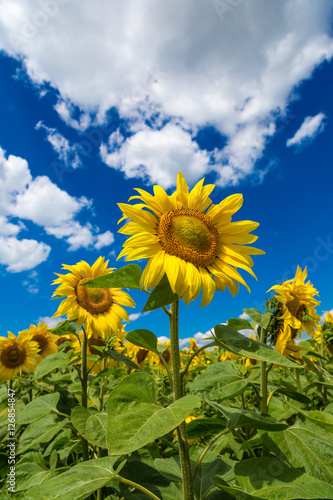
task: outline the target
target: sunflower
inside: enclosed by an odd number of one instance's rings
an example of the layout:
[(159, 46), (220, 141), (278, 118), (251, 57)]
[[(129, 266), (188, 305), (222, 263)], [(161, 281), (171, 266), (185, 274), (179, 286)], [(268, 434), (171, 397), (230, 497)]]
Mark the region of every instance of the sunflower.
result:
[(293, 335), (292, 329), (289, 324), (285, 322), (278, 335), (276, 344), (275, 345), (275, 349), (286, 357), (293, 361), (302, 360), (302, 356), (300, 351), (307, 349), (301, 347), (297, 345), (292, 335)]
[(31, 335), (22, 335), (22, 331), (17, 337), (12, 333), (8, 331), (8, 338), (2, 337), (0, 339), (0, 380), (11, 380), (15, 374), (24, 372), (28, 373), (32, 373), (39, 361), (38, 356), (39, 346), (37, 342), (31, 340)]
[(53, 334), (47, 330), (47, 325), (43, 322), (44, 323), (39, 323), (37, 327), (31, 324), (29, 329), (21, 332), (20, 333), (26, 336), (30, 336), (32, 341), (38, 342), (39, 348), (38, 354), (39, 358), (39, 362), (48, 356), (58, 351), (57, 336)]
[[(87, 359), (87, 367), (92, 374), (97, 374), (104, 369), (112, 367), (119, 366), (119, 363), (110, 357), (103, 357), (101, 349), (110, 349), (120, 353), (124, 350), (122, 339), (119, 339), (116, 333), (114, 332), (108, 337), (93, 334), (92, 330), (87, 330), (87, 355), (96, 355), (100, 357), (100, 359), (96, 361), (91, 359)], [(81, 331), (72, 346), (75, 355), (80, 355), (81, 351), (81, 345), (83, 337), (83, 332)]]
[(126, 256), (126, 260), (149, 259), (141, 277), (141, 286), (146, 289), (155, 287), (166, 274), (173, 292), (182, 297), (186, 304), (197, 298), (202, 289), (201, 306), (209, 304), (216, 290), (224, 291), (226, 286), (234, 296), (242, 283), (249, 291), (248, 286), (236, 268), (241, 268), (253, 275), (251, 254), (263, 254), (263, 251), (245, 245), (254, 242), (258, 237), (249, 233), (258, 227), (258, 223), (250, 221), (231, 222), (232, 215), (241, 207), (243, 201), (241, 193), (229, 196), (217, 205), (213, 204), (208, 197), (215, 187), (214, 184), (203, 186), (204, 179), (198, 182), (190, 193), (183, 175), (179, 171), (177, 179), (177, 190), (170, 196), (159, 186), (154, 186), (154, 196), (143, 190), (135, 189), (140, 194), (129, 198), (141, 200), (137, 205), (118, 204), (124, 215), (119, 222), (130, 219), (118, 232), (129, 236), (119, 257)]
[[(157, 354), (153, 354), (151, 361), (151, 364), (156, 367), (158, 371), (162, 372), (166, 369), (164, 364), (161, 360), (159, 356)], [(163, 351), (162, 356), (166, 363), (169, 368), (171, 367), (171, 348), (169, 347)], [(167, 345), (170, 343), (168, 342), (162, 342), (164, 343), (160, 345)]]
[[(267, 291), (276, 290), (275, 298), (282, 304), (282, 315), (280, 319), (290, 326), (291, 330), (292, 338), (296, 338), (297, 334), (304, 330), (309, 334), (313, 334), (320, 318), (317, 314), (314, 308), (321, 303), (313, 297), (319, 294), (310, 281), (305, 282), (307, 275), (306, 267), (303, 272), (298, 265), (295, 277), (280, 284), (272, 287)], [(309, 316), (314, 319), (306, 319), (306, 316)], [(305, 314), (305, 320), (302, 319)]]
[[(77, 340), (77, 337), (73, 334), (66, 334), (68, 335), (63, 335), (58, 337), (55, 343), (58, 347), (58, 348), (64, 343), (71, 343), (71, 344)], [(72, 349), (72, 347), (71, 345), (67, 345), (62, 351), (66, 353)]]
[(54, 281), (53, 284), (60, 284), (52, 295), (60, 298), (67, 297), (61, 303), (57, 311), (52, 317), (56, 317), (66, 315), (80, 327), (84, 324), (87, 329), (91, 329), (95, 335), (103, 334), (108, 335), (112, 330), (116, 331), (121, 330), (122, 325), (121, 320), (129, 321), (128, 314), (122, 306), (134, 307), (134, 302), (128, 294), (117, 288), (89, 288), (81, 285), (93, 278), (107, 274), (115, 270), (107, 268), (109, 261), (104, 262), (104, 257), (99, 257), (92, 267), (83, 260), (75, 265), (63, 265), (63, 269), (69, 270), (70, 273), (62, 275), (56, 273), (59, 278)]

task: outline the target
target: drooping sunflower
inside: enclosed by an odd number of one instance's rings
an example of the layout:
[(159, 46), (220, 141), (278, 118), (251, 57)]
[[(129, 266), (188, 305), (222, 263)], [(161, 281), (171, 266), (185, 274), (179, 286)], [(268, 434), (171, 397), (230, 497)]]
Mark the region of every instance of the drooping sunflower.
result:
[[(275, 298), (282, 304), (282, 315), (280, 319), (290, 326), (292, 338), (296, 338), (297, 334), (303, 330), (312, 335), (320, 319), (316, 312), (315, 307), (319, 305), (320, 301), (316, 300), (314, 296), (319, 294), (310, 281), (305, 282), (307, 275), (306, 267), (303, 272), (298, 265), (295, 277), (282, 283), (281, 285), (275, 285), (267, 291), (276, 290)], [(310, 316), (312, 319), (306, 319)]]
[(121, 330), (122, 325), (121, 320), (129, 321), (128, 313), (122, 306), (134, 307), (134, 302), (128, 294), (117, 288), (89, 288), (81, 285), (93, 278), (113, 272), (114, 268), (108, 269), (108, 261), (104, 262), (104, 257), (99, 257), (95, 263), (91, 266), (83, 260), (75, 265), (62, 265), (63, 269), (71, 271), (65, 275), (57, 274), (58, 278), (52, 284), (60, 284), (52, 295), (60, 298), (66, 297), (61, 303), (57, 311), (52, 317), (58, 317), (66, 314), (68, 319), (72, 320), (80, 327), (84, 324), (87, 329), (91, 329), (95, 335), (102, 335), (103, 331), (107, 335), (113, 331)]
[(286, 357), (294, 361), (301, 361), (302, 359), (301, 350), (307, 350), (297, 345), (292, 335), (292, 330), (289, 324), (285, 322), (278, 335), (277, 340), (275, 345), (275, 349)]
[(249, 233), (258, 227), (258, 223), (250, 221), (231, 222), (232, 216), (241, 207), (243, 199), (241, 194), (235, 194), (226, 198), (217, 205), (213, 204), (209, 196), (215, 187), (214, 184), (203, 186), (204, 179), (198, 182), (190, 192), (183, 175), (179, 171), (176, 191), (170, 196), (159, 186), (154, 186), (154, 196), (143, 190), (137, 189), (139, 195), (129, 198), (141, 200), (137, 205), (118, 204), (123, 213), (119, 223), (127, 218), (131, 220), (118, 231), (129, 236), (119, 257), (126, 256), (126, 260), (149, 259), (141, 277), (141, 286), (146, 289), (155, 287), (166, 274), (173, 292), (182, 297), (186, 304), (197, 298), (202, 289), (201, 306), (209, 304), (216, 290), (224, 290), (226, 286), (234, 296), (238, 292), (240, 282), (249, 290), (248, 286), (236, 268), (242, 268), (255, 277), (252, 269), (253, 261), (249, 255), (264, 254), (261, 250), (246, 245), (255, 241), (257, 237)]
[(32, 373), (39, 361), (38, 356), (39, 346), (37, 342), (31, 340), (31, 335), (23, 335), (20, 333), (17, 338), (13, 333), (8, 332), (8, 338), (0, 337), (0, 380), (11, 380), (16, 374), (24, 372), (27, 373)]
[(32, 341), (37, 342), (39, 346), (38, 357), (40, 362), (49, 355), (54, 353), (58, 351), (57, 336), (53, 334), (47, 329), (47, 325), (43, 322), (44, 323), (39, 323), (37, 327), (34, 325), (30, 325), (30, 329), (19, 332), (24, 336), (30, 336)]

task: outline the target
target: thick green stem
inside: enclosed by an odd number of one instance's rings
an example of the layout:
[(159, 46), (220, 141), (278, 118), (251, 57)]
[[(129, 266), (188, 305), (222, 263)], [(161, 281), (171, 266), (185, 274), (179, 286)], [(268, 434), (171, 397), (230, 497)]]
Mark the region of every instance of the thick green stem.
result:
[[(268, 415), (268, 379), (267, 362), (263, 361), (260, 361), (260, 371), (261, 375), (260, 382), (260, 393), (261, 397), (260, 404), (260, 410), (262, 415)], [(266, 344), (266, 330), (263, 328), (261, 328), (260, 335), (260, 341)], [(263, 444), (262, 454), (264, 457), (268, 456), (268, 452), (267, 445)]]
[[(81, 347), (81, 403), (83, 408), (88, 408), (88, 390), (87, 392), (88, 384), (87, 361), (87, 334), (82, 326), (83, 335)], [(83, 461), (89, 460), (88, 444), (87, 440), (82, 437), (82, 451)]]
[[(183, 380), (181, 374), (181, 364), (179, 348), (179, 332), (178, 330), (179, 302), (177, 299), (170, 307), (170, 328), (171, 350), (171, 355), (173, 378), (173, 390), (174, 402), (184, 396), (184, 389)], [(184, 421), (177, 429), (178, 443), (182, 474), (183, 482), (183, 500), (193, 500), (193, 484), (189, 450), (187, 438), (186, 425)]]

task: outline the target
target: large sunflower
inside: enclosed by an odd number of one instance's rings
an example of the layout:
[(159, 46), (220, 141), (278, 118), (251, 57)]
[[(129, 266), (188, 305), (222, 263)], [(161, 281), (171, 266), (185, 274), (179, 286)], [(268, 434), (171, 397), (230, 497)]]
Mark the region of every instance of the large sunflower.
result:
[(275, 346), (275, 350), (276, 350), (285, 356), (293, 361), (302, 360), (301, 351), (305, 349), (297, 345), (292, 335), (292, 330), (289, 324), (285, 323), (284, 324), (279, 333), (277, 339)]
[[(310, 281), (305, 282), (307, 275), (306, 267), (303, 272), (298, 265), (295, 277), (280, 284), (272, 287), (267, 291), (276, 290), (275, 298), (282, 304), (282, 315), (280, 319), (290, 326), (292, 338), (294, 338), (303, 330), (309, 334), (313, 334), (320, 318), (315, 311), (315, 307), (321, 303), (313, 297), (319, 294)], [(310, 316), (312, 318), (306, 318)]]
[(39, 346), (37, 342), (31, 340), (31, 335), (23, 335), (20, 333), (17, 338), (13, 333), (8, 332), (8, 338), (0, 337), (0, 380), (9, 380), (13, 378), (15, 374), (24, 372), (29, 373), (33, 372), (39, 360), (38, 357)]
[(93, 278), (113, 272), (114, 268), (108, 269), (108, 261), (104, 262), (104, 257), (99, 257), (95, 263), (91, 266), (84, 261), (79, 262), (75, 265), (63, 265), (63, 269), (69, 270), (71, 272), (65, 275), (56, 274), (60, 277), (54, 281), (53, 284), (59, 284), (53, 295), (61, 298), (66, 297), (60, 305), (57, 311), (52, 317), (58, 317), (66, 314), (68, 318), (74, 321), (80, 327), (84, 324), (87, 329), (91, 329), (95, 335), (108, 335), (112, 330), (117, 331), (121, 330), (122, 326), (121, 320), (129, 321), (128, 314), (122, 306), (134, 307), (134, 302), (128, 294), (117, 288), (89, 288), (81, 285)]
[(24, 336), (30, 336), (32, 341), (37, 342), (39, 346), (38, 357), (39, 362), (48, 356), (58, 351), (57, 336), (53, 334), (47, 329), (47, 325), (43, 322), (44, 323), (39, 323), (37, 327), (34, 325), (30, 325), (30, 329), (20, 332)]
[(124, 244), (124, 248), (117, 259), (126, 255), (126, 260), (149, 259), (141, 277), (141, 285), (147, 289), (155, 287), (166, 273), (173, 292), (183, 298), (186, 304), (197, 298), (202, 288), (202, 297), (201, 306), (209, 304), (216, 290), (225, 290), (226, 286), (234, 296), (241, 282), (249, 290), (248, 286), (236, 269), (241, 268), (253, 275), (251, 254), (263, 254), (263, 251), (245, 245), (254, 242), (258, 237), (249, 233), (258, 227), (258, 223), (250, 221), (231, 222), (232, 215), (242, 206), (242, 194), (231, 195), (215, 206), (208, 197), (215, 187), (214, 185), (203, 186), (204, 178), (190, 191), (183, 176), (180, 171), (177, 178), (177, 190), (170, 196), (159, 186), (154, 186), (154, 196), (138, 188), (139, 195), (131, 197), (129, 201), (136, 198), (141, 202), (135, 205), (118, 204), (124, 216), (119, 220), (131, 219), (118, 232), (131, 236)]

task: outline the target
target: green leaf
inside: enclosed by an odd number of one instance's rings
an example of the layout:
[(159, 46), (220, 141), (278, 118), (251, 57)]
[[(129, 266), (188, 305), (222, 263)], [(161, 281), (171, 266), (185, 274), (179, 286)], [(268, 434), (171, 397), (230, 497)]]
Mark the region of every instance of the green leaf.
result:
[(44, 458), (40, 452), (28, 452), (20, 459), (15, 468), (16, 483), (15, 488), (16, 492), (22, 491), (34, 486), (51, 477), (51, 472), (46, 466)]
[(126, 356), (113, 350), (107, 349), (104, 352), (110, 357), (119, 362), (124, 364), (129, 368), (136, 370), (141, 371), (139, 367), (132, 360)]
[(36, 380), (41, 378), (52, 371), (56, 369), (60, 369), (68, 366), (70, 361), (66, 353), (62, 352), (58, 352), (48, 356), (39, 363), (35, 370), (33, 378)]
[(293, 456), (289, 448), (285, 435), (284, 431), (270, 432), (259, 430), (258, 432), (262, 440), (267, 447), (282, 461), (289, 463), (293, 467), (297, 468), (301, 468), (302, 464)]
[(24, 453), (28, 450), (41, 443), (47, 443), (53, 439), (56, 435), (65, 425), (69, 423), (69, 419), (66, 418), (60, 422), (57, 422), (57, 417), (54, 415), (46, 415), (40, 419), (28, 425), (29, 426), (25, 429), (20, 438), (17, 450), (17, 453), (20, 454)]
[(92, 279), (82, 284), (82, 286), (90, 287), (95, 288), (129, 288), (140, 289), (140, 282), (142, 271), (140, 266), (136, 264), (129, 264), (111, 273), (101, 276)]
[(248, 427), (256, 429), (261, 429), (273, 431), (279, 431), (283, 430), (287, 428), (287, 424), (281, 423), (276, 422), (273, 420), (251, 411), (247, 410), (239, 410), (235, 408), (227, 407), (208, 400), (205, 401), (219, 411), (220, 411), (227, 421), (227, 428), (244, 427)]
[(291, 368), (301, 368), (303, 367), (291, 361), (274, 349), (261, 342), (251, 339), (243, 335), (231, 328), (225, 325), (217, 325), (214, 330), (216, 338), (221, 345), (226, 349), (238, 355), (263, 361)]
[(55, 328), (51, 328), (50, 331), (54, 334), (61, 335), (76, 334), (76, 328), (74, 324), (72, 324), (72, 320), (65, 320), (58, 323)]
[(252, 308), (249, 309), (243, 309), (244, 312), (254, 321), (260, 326), (263, 328), (267, 328), (268, 325), (271, 317), (271, 312), (269, 311), (262, 314), (259, 310)]
[(182, 475), (179, 461), (179, 457), (171, 457), (169, 458), (158, 458), (154, 460), (154, 464), (157, 470), (166, 478), (171, 481), (182, 481)]
[(305, 469), (307, 473), (316, 478), (329, 483), (333, 485), (333, 441), (329, 433), (325, 432), (320, 426), (316, 426), (313, 422), (311, 425), (298, 423), (285, 431), (285, 436), (292, 455), (300, 462)]
[(282, 500), (309, 499), (333, 499), (333, 487), (299, 470), (290, 467), (276, 458), (270, 457), (263, 457), (243, 460), (235, 465), (235, 472), (238, 482), (242, 489), (258, 498)]
[(236, 318), (232, 318), (227, 321), (227, 326), (228, 326), (236, 330), (236, 331), (245, 329), (249, 329), (253, 330), (252, 326), (251, 326), (250, 322), (244, 319)]
[(51, 394), (40, 396), (29, 403), (19, 412), (17, 414), (16, 418), (16, 422), (18, 425), (31, 423), (50, 413), (57, 412), (57, 405), (59, 401), (60, 397), (60, 393), (56, 392)]
[(187, 425), (187, 434), (189, 439), (195, 439), (203, 437), (214, 435), (222, 431), (226, 426), (226, 421), (222, 419), (209, 417), (205, 417), (201, 418), (198, 418), (189, 422)]
[(107, 436), (109, 451), (111, 455), (127, 454), (140, 448), (171, 431), (188, 417), (194, 408), (198, 407), (201, 401), (198, 397), (190, 395), (181, 398), (166, 408), (156, 404), (156, 388), (154, 378), (145, 373), (136, 372), (124, 378), (115, 388), (108, 399), (107, 406), (108, 419), (107, 426)]
[(202, 462), (199, 467), (196, 475), (194, 481), (194, 491), (198, 499), (204, 499), (205, 497), (212, 488), (215, 488), (215, 484), (212, 482), (212, 478), (217, 475), (222, 476), (226, 474), (230, 471), (231, 467), (222, 460), (219, 457), (210, 462)]
[(158, 354), (157, 344), (158, 340), (155, 334), (149, 330), (143, 329), (136, 329), (138, 330), (133, 330), (127, 333), (126, 338), (128, 341), (137, 346), (155, 353)]
[(191, 391), (200, 391), (202, 392), (217, 388), (222, 387), (228, 377), (232, 379), (239, 377), (239, 372), (235, 363), (229, 361), (220, 362), (214, 363), (208, 366), (203, 373), (197, 376), (194, 381), (187, 384)]
[(89, 417), (86, 423), (86, 427), (87, 439), (92, 445), (107, 449), (106, 431), (107, 429), (107, 414), (99, 412)]
[(115, 476), (115, 472), (113, 466), (118, 457), (106, 457), (90, 460), (76, 465), (69, 470), (27, 491), (24, 498), (28, 500), (83, 500), (98, 489), (103, 487)]
[[(259, 497), (248, 494), (235, 487), (227, 486), (224, 480), (218, 477), (216, 475), (213, 482), (221, 488), (226, 494), (227, 492), (227, 496), (223, 495), (223, 497), (216, 496), (216, 499), (213, 496), (212, 500), (220, 500), (221, 497), (224, 500), (257, 500), (260, 498)], [(210, 500), (210, 496), (209, 498), (206, 500)]]
[(71, 419), (72, 423), (77, 431), (78, 431), (80, 435), (87, 439), (86, 426), (88, 418), (91, 416), (91, 412), (87, 409), (83, 407), (79, 406), (75, 407), (74, 407), (71, 413)]
[(154, 288), (149, 297), (142, 311), (143, 312), (154, 310), (159, 308), (170, 304), (178, 300), (178, 295), (173, 293), (166, 275), (164, 276), (158, 285)]

